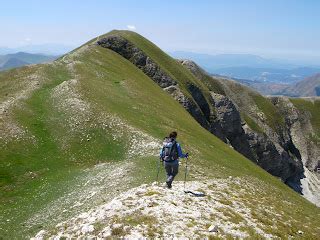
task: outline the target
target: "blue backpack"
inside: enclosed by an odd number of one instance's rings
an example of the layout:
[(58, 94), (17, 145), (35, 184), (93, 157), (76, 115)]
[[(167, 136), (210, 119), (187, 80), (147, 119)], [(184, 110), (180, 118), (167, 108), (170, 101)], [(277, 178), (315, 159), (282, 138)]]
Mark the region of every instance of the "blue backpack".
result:
[(174, 161), (178, 159), (178, 152), (177, 143), (174, 139), (166, 138), (165, 139), (163, 143), (162, 156), (161, 155), (163, 161), (167, 162), (171, 162)]

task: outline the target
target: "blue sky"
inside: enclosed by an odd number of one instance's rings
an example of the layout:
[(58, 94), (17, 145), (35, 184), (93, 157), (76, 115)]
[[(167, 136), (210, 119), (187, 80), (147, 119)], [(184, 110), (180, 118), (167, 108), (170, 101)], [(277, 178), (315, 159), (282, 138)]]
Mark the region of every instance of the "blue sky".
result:
[(45, 1), (35, 0), (23, 1), (11, 0), (0, 2), (0, 46), (15, 47), (31, 44), (58, 43), (76, 47), (96, 36), (107, 32), (113, 29), (126, 29), (130, 28), (145, 36), (167, 51), (182, 50), (206, 53), (244, 53), (259, 54), (267, 57), (301, 59), (320, 60), (320, 1), (316, 0), (250, 0), (226, 0), (222, 1), (188, 0), (153, 0), (129, 1), (119, 0), (115, 1), (99, 0), (63, 0)]

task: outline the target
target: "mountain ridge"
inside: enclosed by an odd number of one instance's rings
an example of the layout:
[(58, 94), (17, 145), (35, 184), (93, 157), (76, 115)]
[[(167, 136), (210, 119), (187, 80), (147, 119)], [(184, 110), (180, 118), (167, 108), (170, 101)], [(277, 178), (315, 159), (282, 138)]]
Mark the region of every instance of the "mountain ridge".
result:
[[(319, 162), (313, 153), (318, 151), (317, 142), (312, 140), (310, 144), (314, 150), (310, 150), (311, 154), (302, 158), (300, 153), (292, 139), (289, 126), (285, 123), (286, 119), (280, 115), (280, 111), (274, 103), (255, 92), (239, 85), (229, 84), (233, 81), (220, 82), (206, 75), (206, 73), (193, 63), (188, 61), (187, 65), (193, 74), (206, 85), (216, 90), (218, 85), (219, 92), (224, 87), (222, 95), (210, 92), (202, 85), (196, 86), (197, 81), (193, 79), (191, 84), (184, 78), (182, 82), (175, 82), (160, 70), (161, 79), (167, 83), (159, 82), (159, 69), (155, 62), (148, 57), (141, 50), (148, 52), (147, 46), (151, 43), (142, 38), (143, 45), (136, 40), (142, 37), (134, 33), (126, 32), (113, 31), (108, 34), (103, 36), (97, 40), (97, 44), (106, 48), (111, 49), (127, 59), (134, 64), (144, 72), (161, 87), (168, 92), (205, 128), (225, 142), (231, 144), (234, 149), (255, 162), (270, 173), (280, 178), (290, 186), (318, 205), (320, 198), (318, 192), (319, 184), (313, 180), (313, 174), (316, 180), (318, 177), (316, 171)], [(237, 95), (239, 91), (249, 100), (249, 104), (242, 101), (237, 100)], [(301, 183), (310, 181), (317, 186), (315, 189), (309, 189), (308, 184)], [(309, 169), (303, 167), (310, 159), (310, 155), (313, 163)], [(239, 106), (243, 106), (240, 112), (234, 104)], [(247, 123), (249, 128), (243, 127), (243, 121)], [(254, 113), (254, 118), (246, 113), (250, 112)], [(247, 109), (247, 105), (256, 107)], [(313, 171), (312, 172), (304, 175), (303, 172)], [(236, 96), (236, 98), (227, 99), (231, 96)], [(207, 82), (211, 80), (214, 84)], [(307, 147), (307, 144), (301, 148)], [(200, 74), (196, 74), (197, 70)], [(228, 94), (224, 93), (228, 90)], [(228, 112), (232, 112), (231, 116)], [(305, 176), (309, 176), (307, 180)]]
[[(190, 107), (190, 112), (206, 125), (216, 123), (211, 117), (216, 108), (205, 103), (212, 96), (208, 92), (200, 93), (207, 88), (205, 83), (198, 79), (182, 65), (136, 34), (126, 31), (116, 31), (92, 40), (70, 53), (51, 63), (24, 67), (0, 73), (1, 109), (0, 113), (2, 154), (1, 171), (1, 205), (0, 235), (4, 237), (11, 236), (33, 236), (41, 229), (51, 229), (55, 231), (60, 228), (57, 224), (110, 201), (120, 192), (124, 192), (145, 183), (152, 183), (156, 174), (156, 163), (161, 140), (171, 129), (176, 129), (181, 137), (180, 141), (184, 149), (192, 149), (189, 180), (198, 180), (249, 176), (271, 186), (272, 190), (268, 188), (263, 190), (267, 197), (275, 193), (275, 199), (267, 198), (269, 204), (279, 212), (284, 212), (273, 223), (279, 226), (284, 220), (290, 227), (276, 230), (267, 225), (264, 230), (275, 236), (288, 236), (297, 233), (298, 228), (308, 236), (316, 236), (320, 230), (317, 221), (320, 213), (318, 209), (278, 180), (235, 151), (206, 130), (181, 106)], [(108, 42), (96, 43), (117, 32), (132, 38), (135, 60), (144, 59), (140, 68), (113, 50), (100, 46)], [(176, 80), (178, 84), (163, 91), (150, 75), (163, 79)], [(211, 86), (221, 93), (227, 88), (215, 82)], [(249, 189), (246, 197), (257, 201), (254, 191)], [(254, 217), (259, 222), (263, 221), (263, 216), (259, 214)], [(142, 149), (137, 151), (135, 147), (137, 143), (141, 143)], [(243, 231), (250, 232), (249, 226), (245, 225)], [(144, 51), (139, 52), (139, 47), (144, 46)], [(222, 187), (222, 194), (229, 195)], [(309, 222), (302, 226), (298, 222)], [(224, 202), (232, 208), (232, 203)], [(148, 75), (143, 72), (151, 69)], [(182, 179), (180, 174), (176, 180)], [(231, 233), (221, 233), (226, 236)]]
[(299, 64), (291, 63), (287, 60), (273, 59), (266, 58), (258, 55), (252, 54), (234, 54), (230, 53), (222, 54), (213, 54), (215, 55), (198, 53), (180, 51), (168, 52), (172, 57), (180, 59), (189, 59), (196, 62), (203, 68), (210, 73), (214, 73), (214, 70), (227, 67), (248, 67), (250, 66), (254, 68), (264, 67), (265, 68), (295, 68), (304, 64)]

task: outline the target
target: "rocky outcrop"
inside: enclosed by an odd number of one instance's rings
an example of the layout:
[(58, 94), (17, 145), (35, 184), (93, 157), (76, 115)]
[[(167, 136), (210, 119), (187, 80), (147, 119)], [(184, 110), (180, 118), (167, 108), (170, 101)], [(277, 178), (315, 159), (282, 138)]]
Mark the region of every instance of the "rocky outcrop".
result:
[(295, 148), (291, 151), (299, 151), (303, 164), (311, 171), (315, 171), (319, 165), (320, 159), (320, 149), (316, 142), (311, 140), (312, 133), (316, 132), (313, 128), (311, 122), (311, 116), (309, 112), (302, 112), (298, 110), (288, 98), (284, 97), (273, 97), (269, 99), (271, 99), (273, 103), (281, 112), (285, 116), (286, 122), (286, 126), (291, 142), (288, 147)]
[[(300, 174), (303, 172), (303, 168), (299, 152), (293, 145), (289, 134), (285, 131), (279, 131), (279, 134), (275, 132), (268, 126), (264, 122), (265, 128), (265, 133), (260, 133), (256, 132), (249, 127), (241, 117), (241, 108), (237, 106), (236, 101), (232, 100), (227, 94), (223, 95), (212, 91), (210, 92), (212, 103), (211, 103), (215, 110), (216, 118), (215, 120), (221, 128), (223, 137), (221, 139), (228, 143), (236, 150), (253, 161), (271, 174), (280, 178), (285, 182), (292, 181), (299, 178)], [(189, 60), (180, 60), (179, 62), (192, 72), (198, 79), (203, 79), (205, 72), (193, 62)]]
[(215, 108), (217, 117), (217, 121), (221, 127), (223, 133), (225, 137), (233, 148), (237, 151), (241, 153), (248, 158), (253, 160), (254, 156), (248, 141), (244, 130), (242, 127), (242, 121), (239, 112), (233, 103), (228, 97), (212, 92), (210, 92), (212, 99), (213, 104)]
[(310, 113), (306, 111), (305, 112), (299, 111), (289, 99), (285, 97), (272, 97), (271, 99), (273, 103), (281, 112), (285, 116), (286, 122), (286, 128), (291, 140), (288, 145), (292, 152), (299, 152), (304, 170), (300, 172), (293, 181), (289, 181), (288, 184), (297, 191), (303, 194), (309, 200), (320, 206), (320, 175), (317, 170), (320, 165), (320, 148), (318, 144), (312, 140), (312, 135), (315, 131), (312, 126)]
[[(259, 134), (247, 127), (245, 129), (247, 140), (253, 153), (257, 164), (274, 176), (280, 177), (285, 183), (291, 182), (295, 182), (303, 171), (303, 167), (299, 159), (294, 156), (290, 156), (290, 154), (277, 143), (272, 142), (267, 135)], [(276, 147), (278, 144), (278, 148)]]
[(233, 148), (248, 158), (255, 162), (264, 169), (273, 175), (281, 178), (284, 182), (291, 181), (301, 174), (303, 167), (298, 158), (277, 144), (273, 142), (264, 134), (260, 134), (255, 132), (243, 123), (239, 112), (234, 104), (228, 97), (211, 92), (212, 97), (215, 105), (216, 113), (218, 117), (217, 119), (227, 140)]
[(172, 78), (169, 74), (163, 71), (152, 59), (126, 39), (120, 36), (115, 35), (103, 38), (97, 41), (97, 44), (105, 48), (111, 49), (125, 58), (131, 62), (140, 69), (155, 82), (162, 88), (172, 95), (201, 125), (207, 129), (209, 128), (208, 122), (202, 111), (194, 100), (186, 96), (180, 88), (176, 80)]
[(208, 128), (208, 123), (202, 113), (200, 108), (198, 107), (187, 97), (185, 95), (180, 89), (179, 86), (175, 85), (172, 85), (163, 89), (166, 91), (176, 100), (200, 123), (200, 125), (206, 128)]
[(111, 49), (130, 61), (139, 68), (154, 81), (163, 88), (173, 85), (177, 85), (176, 81), (169, 76), (163, 71), (160, 68), (157, 64), (139, 49), (127, 40), (119, 36), (109, 36), (98, 41), (97, 44), (105, 48)]

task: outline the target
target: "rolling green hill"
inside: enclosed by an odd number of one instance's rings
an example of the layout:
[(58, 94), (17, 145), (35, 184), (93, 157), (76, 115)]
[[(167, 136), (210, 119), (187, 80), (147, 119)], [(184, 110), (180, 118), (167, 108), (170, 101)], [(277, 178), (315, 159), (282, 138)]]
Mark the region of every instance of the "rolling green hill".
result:
[[(183, 107), (131, 62), (114, 51), (103, 47), (95, 43), (105, 35), (91, 41), (52, 63), (24, 67), (0, 73), (0, 195), (0, 239), (19, 239), (34, 236), (40, 229), (54, 229), (56, 224), (108, 201), (127, 189), (155, 181), (157, 160), (162, 138), (172, 130), (177, 130), (183, 149), (190, 152), (190, 179), (197, 181), (204, 181), (208, 179), (225, 179), (237, 177), (248, 180), (262, 192), (257, 193), (251, 187), (239, 201), (249, 205), (252, 210), (257, 209), (254, 216), (256, 222), (265, 233), (281, 237), (295, 236), (299, 230), (303, 231), (305, 239), (316, 238), (320, 233), (319, 223), (320, 210), (275, 178), (237, 152), (199, 125)], [(116, 31), (107, 35), (119, 34), (127, 39), (160, 66), (161, 70), (178, 82), (182, 92), (198, 106), (197, 98), (188, 87), (193, 84), (205, 92), (204, 98), (209, 99), (207, 86), (181, 65), (148, 41), (135, 33), (124, 31)], [(267, 205), (274, 210), (263, 213), (256, 208), (258, 204)], [(244, 223), (243, 231), (253, 234), (254, 229)], [(260, 102), (269, 112), (269, 105)], [(222, 193), (228, 195), (227, 190), (221, 189)], [(231, 208), (233, 202), (226, 202)], [(181, 173), (177, 179), (184, 178)], [(272, 223), (265, 220), (273, 219)]]

